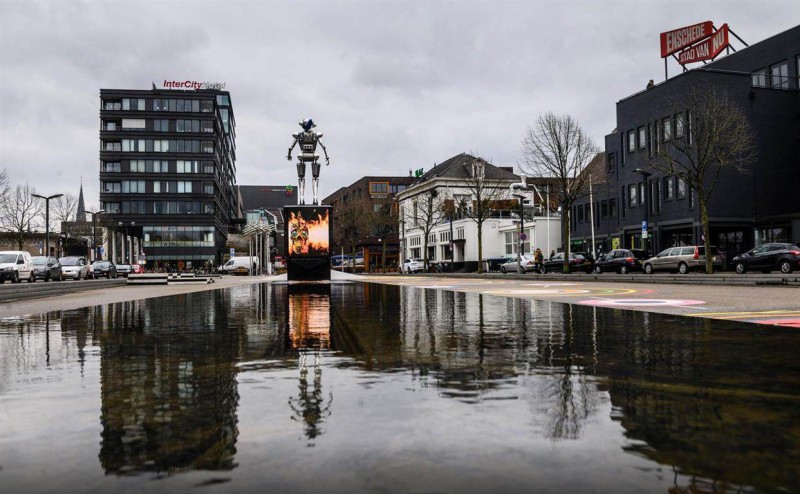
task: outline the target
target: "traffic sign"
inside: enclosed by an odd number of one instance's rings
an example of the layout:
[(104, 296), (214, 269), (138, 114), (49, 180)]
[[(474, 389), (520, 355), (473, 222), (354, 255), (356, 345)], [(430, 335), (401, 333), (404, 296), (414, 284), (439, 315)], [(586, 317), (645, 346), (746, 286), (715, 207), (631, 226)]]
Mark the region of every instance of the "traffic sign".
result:
[(235, 248), (231, 247), (233, 248), (230, 248), (230, 257), (235, 257)]
[(525, 233), (521, 233), (519, 237), (521, 241), (526, 241), (527, 239), (527, 235)]

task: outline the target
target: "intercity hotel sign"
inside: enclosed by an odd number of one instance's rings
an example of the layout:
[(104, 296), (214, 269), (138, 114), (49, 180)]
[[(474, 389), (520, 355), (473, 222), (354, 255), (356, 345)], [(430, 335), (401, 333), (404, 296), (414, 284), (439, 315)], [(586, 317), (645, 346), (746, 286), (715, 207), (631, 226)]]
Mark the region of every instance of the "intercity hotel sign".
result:
[(183, 89), (206, 90), (224, 90), (226, 83), (224, 82), (202, 82), (191, 80), (180, 81), (170, 80), (163, 80), (163, 88)]

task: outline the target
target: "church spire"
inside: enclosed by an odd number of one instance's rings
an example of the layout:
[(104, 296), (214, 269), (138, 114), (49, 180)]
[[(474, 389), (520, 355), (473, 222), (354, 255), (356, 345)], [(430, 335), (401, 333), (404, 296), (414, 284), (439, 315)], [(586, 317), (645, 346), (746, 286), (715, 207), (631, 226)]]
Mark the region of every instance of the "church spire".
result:
[(86, 222), (86, 213), (85, 209), (83, 192), (82, 183), (82, 176), (81, 178), (81, 182), (78, 201), (77, 207), (76, 220), (78, 222)]

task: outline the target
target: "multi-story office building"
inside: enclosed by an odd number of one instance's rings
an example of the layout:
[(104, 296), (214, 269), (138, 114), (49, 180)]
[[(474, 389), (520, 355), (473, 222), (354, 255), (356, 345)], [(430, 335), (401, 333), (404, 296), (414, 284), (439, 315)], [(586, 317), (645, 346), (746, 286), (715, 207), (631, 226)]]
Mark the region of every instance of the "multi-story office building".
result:
[(145, 259), (148, 267), (169, 266), (180, 268), (198, 267), (209, 261), (219, 264), (229, 230), (238, 212), (235, 185), (235, 121), (229, 92), (209, 89), (189, 90), (168, 90), (155, 88), (150, 90), (101, 89), (100, 130), (100, 207), (105, 211), (100, 220), (110, 233), (105, 257), (118, 261), (135, 263)]
[[(714, 87), (736, 104), (749, 121), (755, 136), (756, 158), (743, 174), (730, 169), (722, 171), (708, 206), (711, 242), (727, 255), (727, 259), (764, 242), (799, 242), (800, 238), (800, 138), (797, 116), (800, 112), (800, 25), (620, 100), (616, 106), (616, 130), (605, 137), (605, 155), (593, 163), (595, 184), (592, 209), (588, 196), (577, 202), (571, 212), (573, 249), (590, 250), (592, 217), (594, 221), (595, 249), (606, 251), (616, 248), (646, 248), (655, 253), (672, 246), (699, 244), (703, 242), (698, 199), (687, 183), (648, 165), (659, 148), (673, 139), (686, 139), (691, 119), (690, 111), (667, 112), (668, 102), (680, 100), (695, 87)], [(647, 222), (648, 238), (642, 239), (642, 222)], [(596, 182), (601, 174), (605, 183), (600, 186)]]

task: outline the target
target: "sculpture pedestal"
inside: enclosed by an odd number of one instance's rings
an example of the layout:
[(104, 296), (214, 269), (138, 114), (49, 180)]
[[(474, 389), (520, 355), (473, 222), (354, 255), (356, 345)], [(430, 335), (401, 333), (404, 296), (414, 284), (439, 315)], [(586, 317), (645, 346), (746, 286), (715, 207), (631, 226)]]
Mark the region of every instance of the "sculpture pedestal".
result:
[(286, 243), (287, 277), (288, 281), (299, 280), (309, 281), (324, 280), (330, 280), (330, 259), (331, 255), (330, 242), (332, 235), (332, 207), (325, 205), (297, 205), (293, 206), (284, 206), (283, 211)]

